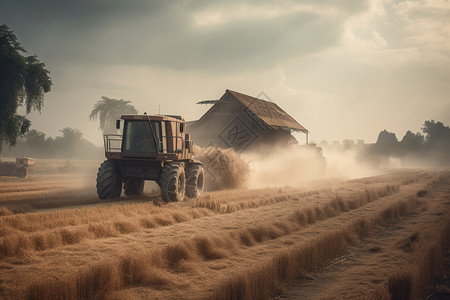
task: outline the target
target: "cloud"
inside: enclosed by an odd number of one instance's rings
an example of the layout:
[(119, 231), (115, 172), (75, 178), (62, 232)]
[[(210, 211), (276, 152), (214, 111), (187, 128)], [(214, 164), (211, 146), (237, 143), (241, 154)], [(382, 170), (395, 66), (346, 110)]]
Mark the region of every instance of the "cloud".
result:
[(404, 65), (412, 63), (440, 64), (449, 62), (450, 44), (450, 2), (441, 0), (396, 1), (384, 0), (372, 0), (370, 8), (362, 13), (350, 17), (345, 23), (345, 32), (342, 45), (336, 52), (355, 53), (360, 61), (375, 65)]
[(268, 69), (291, 58), (300, 57), (326, 49), (336, 44), (342, 33), (342, 21), (350, 15), (365, 8), (365, 2), (353, 0), (341, 1), (337, 4), (332, 1), (243, 1), (133, 1), (129, 2), (117, 1), (97, 1), (93, 2), (85, 0), (74, 2), (46, 1), (8, 1), (2, 2), (3, 11), (14, 12), (11, 16), (3, 15), (15, 33), (19, 32), (24, 38), (41, 57), (60, 64), (69, 63), (109, 64), (122, 65), (143, 65), (174, 69), (216, 72), (219, 67), (222, 72), (240, 72), (247, 69)]
[[(379, 130), (388, 128), (401, 136), (409, 129), (417, 132), (425, 119), (449, 120), (450, 92), (450, 61), (450, 27), (448, 23), (450, 11), (450, 4), (446, 1), (408, 1), (395, 3), (392, 1), (372, 0), (368, 9), (358, 14), (353, 15), (344, 22), (344, 34), (336, 46), (308, 57), (296, 60), (282, 67), (285, 78), (283, 85), (293, 94), (297, 94), (304, 107), (313, 117), (306, 119), (307, 123), (314, 124), (314, 119), (318, 118), (329, 122), (316, 122), (315, 129), (322, 136), (332, 135), (353, 138), (362, 137), (369, 141), (374, 139)], [(370, 140), (365, 133), (370, 127), (374, 133)], [(335, 124), (330, 128), (330, 122)], [(284, 97), (289, 97), (287, 92)]]

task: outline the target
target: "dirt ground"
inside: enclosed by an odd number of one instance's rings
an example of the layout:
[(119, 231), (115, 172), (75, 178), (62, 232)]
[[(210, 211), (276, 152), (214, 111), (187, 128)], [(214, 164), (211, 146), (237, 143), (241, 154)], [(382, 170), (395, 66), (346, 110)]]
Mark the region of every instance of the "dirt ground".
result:
[(206, 193), (198, 199), (187, 199), (183, 202), (163, 204), (153, 185), (147, 187), (143, 197), (122, 197), (120, 201), (108, 202), (99, 200), (95, 193), (95, 166), (86, 166), (82, 169), (37, 172), (24, 179), (0, 178), (0, 298), (29, 299), (103, 299), (349, 299), (421, 299), (427, 297), (445, 297), (445, 282), (433, 279), (441, 276), (450, 238), (450, 171), (414, 169), (390, 170), (381, 175), (351, 180), (335, 179), (322, 179), (296, 186), (265, 189), (229, 190)]

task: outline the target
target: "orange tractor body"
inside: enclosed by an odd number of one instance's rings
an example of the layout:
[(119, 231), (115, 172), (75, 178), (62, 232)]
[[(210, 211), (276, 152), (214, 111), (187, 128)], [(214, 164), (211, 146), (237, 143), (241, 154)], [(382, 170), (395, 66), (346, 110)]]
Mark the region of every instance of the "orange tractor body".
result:
[(181, 116), (159, 115), (153, 116), (145, 115), (122, 115), (115, 125), (117, 129), (123, 128), (122, 134), (110, 134), (104, 136), (105, 155), (107, 159), (100, 167), (97, 176), (97, 193), (101, 199), (110, 199), (119, 198), (123, 186), (126, 195), (142, 194), (145, 180), (156, 181), (160, 187), (163, 200), (168, 201), (183, 201), (185, 193), (188, 197), (196, 197), (203, 191), (204, 183), (204, 173), (202, 164), (194, 159), (193, 144), (185, 130), (184, 120)]

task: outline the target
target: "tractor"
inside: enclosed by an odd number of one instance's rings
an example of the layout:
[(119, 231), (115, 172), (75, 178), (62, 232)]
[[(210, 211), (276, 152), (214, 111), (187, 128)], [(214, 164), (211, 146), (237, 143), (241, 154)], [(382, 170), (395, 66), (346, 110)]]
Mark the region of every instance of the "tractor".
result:
[(16, 158), (16, 163), (3, 161), (0, 158), (0, 176), (10, 176), (24, 178), (28, 175), (28, 171), (27, 167), (34, 165), (34, 159), (30, 158)]
[(204, 190), (204, 172), (202, 163), (194, 159), (193, 144), (189, 134), (185, 133), (185, 123), (183, 117), (170, 115), (144, 115), (122, 115), (116, 122), (116, 129), (122, 129), (122, 134), (109, 134), (104, 136), (105, 155), (107, 159), (100, 166), (98, 170), (96, 187), (99, 198), (103, 200), (119, 198), (123, 188), (126, 196), (143, 194), (145, 180), (156, 181), (161, 190), (162, 199), (166, 202), (183, 201), (185, 196), (196, 199)]

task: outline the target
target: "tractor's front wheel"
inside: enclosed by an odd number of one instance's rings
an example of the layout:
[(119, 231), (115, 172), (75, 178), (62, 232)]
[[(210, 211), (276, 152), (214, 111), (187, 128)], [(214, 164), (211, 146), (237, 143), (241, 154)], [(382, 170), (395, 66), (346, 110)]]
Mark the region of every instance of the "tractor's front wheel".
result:
[(185, 174), (184, 167), (180, 164), (166, 163), (163, 168), (158, 182), (161, 190), (162, 199), (166, 202), (177, 201), (182, 201), (184, 200), (186, 184), (185, 179)]
[(143, 193), (144, 185), (144, 180), (136, 179), (128, 179), (126, 183), (124, 185), (124, 191), (125, 195), (129, 196), (136, 195), (140, 195)]
[(122, 182), (120, 174), (118, 169), (114, 161), (110, 160), (105, 160), (101, 165), (98, 170), (97, 177), (97, 183), (96, 185), (98, 197), (103, 200), (112, 199), (118, 199), (120, 196), (122, 188)]
[(186, 195), (191, 198), (196, 198), (202, 194), (204, 189), (204, 173), (203, 166), (199, 163), (191, 163), (193, 164), (188, 164), (186, 167)]

